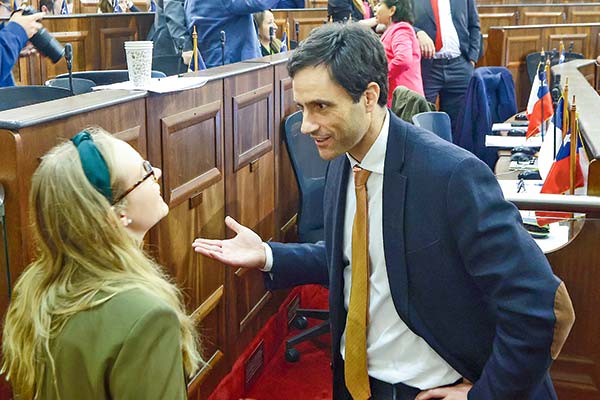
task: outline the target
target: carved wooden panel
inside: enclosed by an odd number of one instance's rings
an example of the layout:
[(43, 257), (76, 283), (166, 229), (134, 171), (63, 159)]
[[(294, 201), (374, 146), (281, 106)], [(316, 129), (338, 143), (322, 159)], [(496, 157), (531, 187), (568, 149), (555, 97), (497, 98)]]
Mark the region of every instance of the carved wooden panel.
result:
[(548, 11), (544, 12), (540, 11), (525, 11), (521, 13), (520, 23), (521, 25), (556, 24), (566, 23), (566, 16), (561, 9), (561, 11)]
[(551, 372), (559, 399), (580, 400), (600, 400), (600, 352), (598, 348), (597, 341), (600, 336), (600, 322), (597, 317), (596, 312), (600, 295), (600, 286), (596, 284), (600, 278), (600, 269), (596, 263), (600, 256), (600, 248), (594, 245), (600, 236), (600, 220), (596, 219), (592, 220), (587, 219), (579, 234), (566, 246), (547, 255), (555, 274), (564, 281), (575, 308), (576, 321), (559, 357), (552, 366)]
[(188, 389), (191, 398), (205, 398), (227, 372), (233, 357), (228, 350), (227, 322), (226, 267), (212, 259), (200, 256), (192, 251), (191, 244), (196, 237), (223, 238), (226, 234), (224, 225), (225, 211), (225, 194), (223, 140), (223, 82), (217, 79), (200, 88), (159, 96), (151, 96), (146, 99), (148, 114), (148, 145), (149, 161), (163, 170), (162, 184), (165, 201), (169, 204), (170, 212), (151, 232), (150, 249), (166, 268), (182, 290), (188, 311), (193, 313), (202, 342), (203, 356), (208, 363), (190, 382)]
[(133, 41), (138, 40), (138, 33), (135, 27), (121, 27), (117, 28), (100, 28), (100, 51), (105, 56), (100, 59), (100, 69), (126, 69), (127, 67), (124, 46), (124, 41)]
[[(73, 58), (72, 71), (85, 70), (86, 48), (85, 42), (88, 38), (88, 31), (75, 31), (73, 32), (53, 32), (53, 35), (63, 46), (67, 43), (71, 43), (73, 50)], [(46, 72), (47, 76), (42, 77), (43, 82), (44, 81), (60, 74), (68, 72), (67, 65), (64, 58), (55, 64), (49, 63), (46, 64)]]
[[(226, 78), (224, 82), (225, 116), (224, 126), (225, 154), (232, 156), (226, 160), (226, 213), (255, 231), (265, 240), (273, 238), (275, 230), (275, 166), (273, 146), (274, 134), (273, 129), (274, 109), (269, 110), (269, 105), (273, 105), (274, 91), (272, 67), (266, 64), (264, 68), (243, 73), (237, 76)], [(232, 329), (236, 333), (231, 344), (237, 351), (242, 351), (259, 330), (269, 313), (263, 310), (270, 302), (270, 294), (264, 289), (262, 272), (246, 272), (241, 270), (230, 274), (231, 281), (228, 296), (232, 302), (229, 319)]]
[(326, 7), (313, 9), (314, 8), (299, 9), (286, 11), (274, 10), (274, 16), (279, 29), (278, 32), (282, 32), (286, 21), (289, 21), (290, 33), (290, 38), (296, 40), (295, 27), (296, 21), (299, 25), (299, 40), (304, 40), (313, 29), (327, 22), (327, 11)]
[(579, 10), (574, 7), (569, 10), (568, 19), (568, 23), (592, 23), (600, 21), (600, 9), (592, 10), (589, 9), (585, 10)]

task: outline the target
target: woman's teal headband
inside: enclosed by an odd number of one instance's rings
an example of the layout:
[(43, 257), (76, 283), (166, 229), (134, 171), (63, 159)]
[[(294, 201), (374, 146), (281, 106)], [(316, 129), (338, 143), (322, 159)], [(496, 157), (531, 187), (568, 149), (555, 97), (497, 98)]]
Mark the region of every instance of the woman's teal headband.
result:
[(94, 187), (100, 193), (112, 204), (112, 191), (110, 183), (110, 174), (106, 163), (102, 155), (95, 144), (90, 133), (84, 130), (75, 135), (71, 139), (78, 151), (84, 172), (88, 180)]

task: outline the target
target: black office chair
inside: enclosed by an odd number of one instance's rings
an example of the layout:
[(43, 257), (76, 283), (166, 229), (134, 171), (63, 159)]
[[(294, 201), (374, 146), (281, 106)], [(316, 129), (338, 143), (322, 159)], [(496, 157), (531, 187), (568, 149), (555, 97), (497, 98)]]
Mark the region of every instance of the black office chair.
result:
[[(96, 71), (81, 71), (73, 72), (72, 75), (75, 78), (81, 78), (91, 80), (98, 86), (111, 84), (119, 82), (124, 82), (129, 80), (128, 70), (98, 70)], [(151, 78), (161, 78), (167, 76), (162, 72), (153, 70), (151, 74)], [(57, 76), (56, 78), (68, 78), (68, 74), (64, 73)]]
[[(325, 176), (329, 163), (320, 157), (314, 141), (307, 135), (302, 134), (300, 130), (302, 122), (302, 112), (298, 111), (288, 117), (285, 123), (285, 139), (292, 166), (298, 183), (300, 202), (297, 221), (299, 242), (314, 243), (324, 239), (323, 199), (325, 182)], [(324, 322), (302, 332), (286, 341), (285, 357), (287, 361), (294, 362), (299, 360), (301, 354), (293, 347), (299, 343), (320, 335), (329, 332), (329, 310), (320, 310), (297, 309), (293, 325), (301, 329), (306, 328), (307, 324), (306, 318), (322, 319)]]
[[(545, 62), (547, 57), (550, 61), (550, 65), (553, 66), (558, 64), (559, 59), (560, 55), (558, 51), (555, 50), (545, 53), (544, 61), (540, 52), (529, 53), (526, 57), (526, 63), (528, 75), (532, 84), (537, 71), (538, 66), (541, 61)], [(571, 52), (565, 52), (565, 62), (577, 59), (582, 59), (584, 58), (583, 54), (579, 53)]]
[(446, 112), (431, 111), (429, 112), (424, 112), (414, 115), (412, 119), (414, 125), (430, 131), (442, 138), (452, 143), (452, 139), (451, 120)]
[[(72, 78), (73, 92), (75, 95), (92, 92), (92, 88), (98, 85), (93, 81), (88, 79), (78, 78)], [(70, 90), (69, 82), (69, 78), (57, 78), (46, 81), (45, 85), (52, 87), (57, 87)]]
[(0, 111), (11, 109), (44, 102), (68, 97), (71, 95), (70, 91), (62, 88), (43, 86), (14, 86), (8, 87), (0, 88)]
[(162, 72), (168, 76), (176, 75), (187, 72), (187, 67), (184, 63), (182, 57), (179, 55), (164, 55), (160, 56), (154, 56), (152, 60), (152, 70)]

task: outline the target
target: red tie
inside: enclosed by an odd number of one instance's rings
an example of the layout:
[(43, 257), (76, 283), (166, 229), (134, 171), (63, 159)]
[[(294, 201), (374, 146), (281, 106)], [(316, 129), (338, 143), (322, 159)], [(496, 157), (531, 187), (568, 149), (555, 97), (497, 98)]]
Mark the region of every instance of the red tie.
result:
[(439, 13), (438, 4), (438, 0), (431, 0), (431, 4), (434, 15), (436, 26), (435, 48), (436, 52), (440, 51), (443, 45), (442, 40), (441, 29)]

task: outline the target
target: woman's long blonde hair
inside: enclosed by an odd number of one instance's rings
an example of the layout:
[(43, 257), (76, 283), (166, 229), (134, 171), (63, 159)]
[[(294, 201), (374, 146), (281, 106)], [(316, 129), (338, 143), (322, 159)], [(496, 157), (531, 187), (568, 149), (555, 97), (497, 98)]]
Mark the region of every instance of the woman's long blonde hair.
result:
[[(201, 360), (197, 347), (197, 337), (192, 319), (184, 310), (180, 293), (158, 265), (144, 253), (139, 242), (126, 230), (106, 198), (91, 185), (84, 174), (76, 147), (69, 141), (52, 149), (43, 159), (33, 176), (30, 197), (30, 209), (37, 256), (20, 277), (15, 287), (4, 325), (2, 349), (3, 357), (2, 371), (11, 383), (14, 393), (20, 398), (29, 399), (37, 397), (45, 373), (53, 373), (54, 365), (50, 349), (50, 343), (73, 315), (104, 303), (117, 294), (135, 288), (145, 290), (160, 298), (173, 309), (179, 318), (184, 366), (187, 375), (192, 376)], [(119, 169), (114, 154), (115, 139), (98, 129), (89, 130), (111, 173), (111, 185), (115, 197), (125, 190), (118, 174)], [(51, 371), (45, 369), (49, 363)]]

